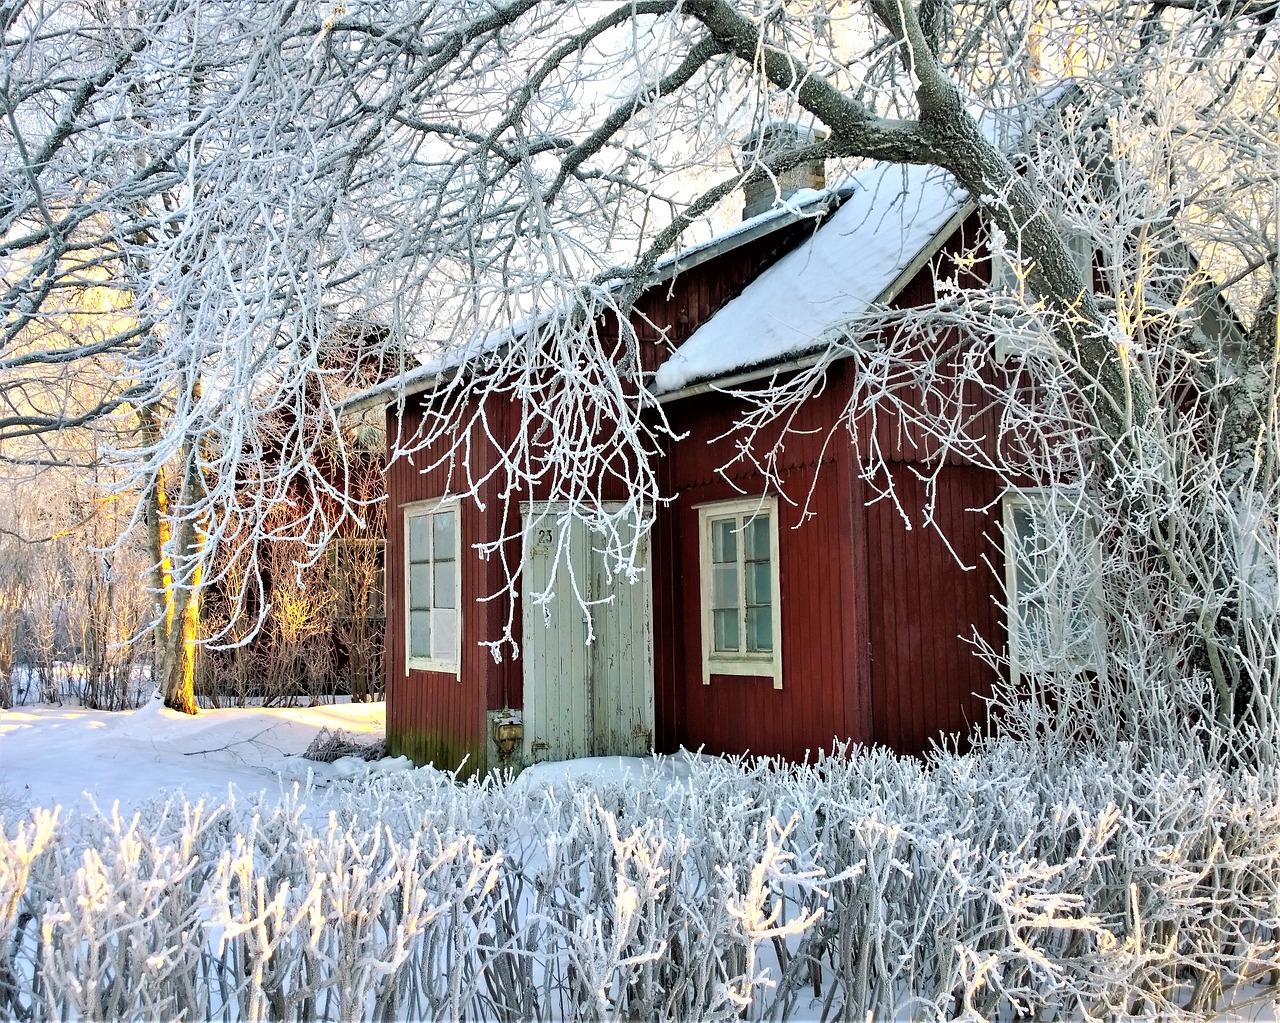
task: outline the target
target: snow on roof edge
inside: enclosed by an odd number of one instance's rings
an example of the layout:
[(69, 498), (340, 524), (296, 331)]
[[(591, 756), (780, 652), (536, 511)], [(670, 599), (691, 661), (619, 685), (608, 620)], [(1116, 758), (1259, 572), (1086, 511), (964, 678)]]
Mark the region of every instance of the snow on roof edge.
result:
[[(692, 386), (739, 375), (745, 371), (783, 362), (816, 350), (878, 302), (890, 301), (918, 268), (920, 258), (936, 251), (955, 216), (972, 204), (972, 198), (943, 169), (929, 165), (904, 165), (875, 161), (856, 175), (854, 193), (811, 237), (766, 270), (697, 329), (654, 374), (650, 391), (663, 398)], [(1080, 87), (1066, 79), (1025, 103), (982, 113), (978, 121), (985, 137), (1006, 150), (1024, 138), (1033, 121), (1072, 98)], [(894, 171), (901, 171), (904, 187), (895, 195), (887, 186)]]
[[(733, 249), (808, 218), (818, 220), (835, 204), (845, 201), (855, 188), (851, 182), (832, 188), (820, 190), (804, 189), (775, 203), (773, 207), (710, 238), (668, 254), (656, 263), (646, 286), (653, 286)], [(446, 373), (459, 368), (481, 355), (497, 350), (523, 336), (536, 326), (541, 326), (565, 310), (563, 305), (517, 321), (510, 326), (496, 329), (446, 355), (350, 396), (338, 405), (339, 416), (354, 415), (376, 406), (389, 406), (395, 401), (427, 390)], [(618, 281), (612, 287), (621, 287), (623, 282)]]
[(968, 200), (946, 172), (934, 167), (876, 162), (857, 176), (861, 188), (812, 236), (772, 265), (691, 334), (654, 375), (651, 390), (655, 395), (669, 394), (701, 382), (735, 374), (749, 368), (782, 361), (822, 346), (836, 332), (859, 317), (884, 296)]

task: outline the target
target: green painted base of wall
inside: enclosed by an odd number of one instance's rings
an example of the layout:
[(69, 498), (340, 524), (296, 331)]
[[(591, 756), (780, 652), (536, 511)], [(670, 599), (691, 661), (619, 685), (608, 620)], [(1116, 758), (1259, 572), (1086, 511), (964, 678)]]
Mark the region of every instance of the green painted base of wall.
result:
[(407, 756), (418, 766), (431, 765), (441, 770), (456, 771), (460, 780), (464, 780), (486, 769), (485, 743), (474, 739), (464, 739), (436, 730), (425, 728), (387, 731), (388, 753), (393, 756)]

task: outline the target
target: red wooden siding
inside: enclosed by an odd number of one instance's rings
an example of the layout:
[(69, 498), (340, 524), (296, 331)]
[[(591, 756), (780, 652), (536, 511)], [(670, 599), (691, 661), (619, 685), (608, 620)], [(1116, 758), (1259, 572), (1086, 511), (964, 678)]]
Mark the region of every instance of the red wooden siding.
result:
[(648, 373), (654, 372), (676, 347), (770, 265), (814, 232), (818, 221), (804, 220), (739, 247), (653, 287), (638, 299), (631, 321), (641, 343), (642, 369)]
[[(387, 637), (386, 644), (387, 688), (387, 734), (390, 751), (451, 770), (466, 761), (467, 772), (484, 766), (485, 709), (502, 706), (504, 694), (510, 691), (513, 666), (509, 658), (498, 664), (480, 642), (500, 636), (504, 610), (500, 602), (479, 599), (500, 590), (503, 581), (499, 559), (482, 560), (473, 545), (498, 535), (502, 502), (490, 500), (483, 511), (472, 501), (459, 503), (461, 561), (459, 567), (461, 627), (461, 675), (406, 669), (405, 612), (403, 505), (445, 496), (448, 480), (447, 466), (424, 473), (405, 459), (392, 463), (387, 472), (388, 558), (386, 568)], [(474, 442), (471, 455), (480, 463), (472, 468), (483, 472), (494, 453), (489, 445)], [(408, 408), (405, 417), (406, 434), (416, 427), (420, 413)], [(505, 422), (503, 409), (496, 402), (490, 412), (490, 422)], [(420, 465), (432, 460), (421, 456), (417, 460)], [(397, 424), (388, 422), (389, 433)]]
[(867, 592), (870, 611), (873, 741), (907, 753), (921, 753), (938, 735), (968, 732), (986, 717), (982, 698), (990, 694), (993, 671), (976, 657), (970, 640), (975, 631), (998, 649), (1003, 641), (1003, 625), (992, 596), (995, 573), (1004, 570), (998, 543), (998, 502), (987, 512), (974, 511), (997, 501), (1000, 486), (994, 475), (971, 467), (945, 466), (940, 469), (933, 518), (951, 545), (950, 551), (936, 529), (923, 526), (927, 492), (913, 465), (896, 465), (893, 470), (896, 498), (911, 518), (911, 530), (891, 501), (881, 500), (866, 509)]
[[(888, 416), (876, 423), (874, 438), (891, 460), (897, 495), (913, 521), (908, 530), (888, 500), (865, 506), (870, 493), (858, 472), (874, 436), (870, 424), (861, 424), (856, 445), (839, 421), (854, 386), (852, 359), (833, 365), (826, 389), (801, 409), (778, 459), (785, 497), (779, 501), (779, 564), (784, 688), (763, 677), (717, 676), (703, 686), (697, 504), (764, 493), (763, 477), (742, 463), (719, 473), (736, 455), (737, 438), (714, 440), (741, 411), (732, 398), (710, 392), (672, 403), (665, 409), (675, 430), (689, 435), (665, 452), (658, 469), (664, 493), (677, 499), (659, 510), (652, 545), (656, 749), (705, 747), (709, 752), (773, 754), (799, 759), (841, 737), (919, 753), (940, 733), (965, 731), (982, 718), (992, 676), (966, 642), (975, 630), (998, 648), (1004, 629), (991, 596), (1002, 565), (995, 539), (997, 481), (962, 456), (946, 455), (933, 515), (969, 571), (962, 569), (935, 531), (921, 527), (927, 494), (915, 471), (937, 452)], [(483, 513), (472, 501), (462, 504), (462, 678), (404, 669), (403, 504), (443, 496), (447, 482), (444, 470), (422, 473), (404, 461), (388, 469), (387, 651), (388, 735), (393, 751), (453, 767), (466, 755), (481, 764), (486, 709), (522, 706), (522, 663), (508, 657), (498, 664), (481, 644), (499, 638), (511, 608), (519, 641), (520, 607), (503, 598), (479, 603), (507, 582), (499, 558), (481, 562), (473, 545), (519, 529), (519, 497), (504, 502), (496, 492), (507, 481), (495, 478)], [(651, 373), (681, 341), (815, 226), (806, 221), (742, 246), (656, 287), (640, 299), (633, 321), (641, 340), (642, 366)], [(898, 305), (924, 304), (933, 298), (933, 273), (925, 267), (902, 292)], [(495, 402), (487, 417), (498, 443), (505, 443), (517, 418)], [(969, 435), (994, 445), (995, 419), (977, 417)], [(488, 467), (496, 456), (487, 442), (473, 436), (472, 456)], [(759, 452), (779, 442), (777, 431), (756, 439)], [(952, 262), (963, 241), (953, 238), (940, 258)], [(505, 554), (514, 569), (521, 555), (514, 542)], [(969, 392), (963, 400), (976, 408), (980, 396)], [(971, 236), (978, 223), (972, 219), (961, 232)], [(625, 496), (612, 491), (599, 494), (602, 501)], [(406, 429), (411, 433), (416, 413), (407, 412)]]
[[(783, 483), (788, 500), (779, 500), (779, 564), (784, 688), (777, 691), (765, 677), (712, 675), (710, 685), (703, 685), (697, 504), (763, 494), (766, 485), (757, 473), (744, 468), (724, 478), (716, 471), (732, 457), (732, 444), (711, 441), (734, 412), (734, 401), (722, 395), (707, 394), (682, 401), (671, 409), (673, 425), (689, 432), (670, 458), (670, 485), (680, 496), (675, 506), (663, 512), (655, 539), (655, 574), (667, 575), (655, 589), (655, 690), (659, 749), (705, 746), (708, 752), (780, 755), (795, 759), (829, 746), (835, 736), (871, 741), (867, 691), (865, 613), (852, 570), (859, 560), (854, 548), (855, 510), (849, 498), (853, 448), (843, 437), (824, 450), (822, 426), (831, 424), (834, 397), (822, 397), (806, 404), (799, 429), (812, 431), (787, 440)], [(807, 519), (802, 507), (812, 488)]]
[(708, 752), (779, 754), (796, 760), (840, 737), (919, 754), (942, 733), (967, 733), (985, 717), (983, 698), (991, 693), (992, 670), (975, 656), (970, 640), (976, 632), (998, 649), (1003, 642), (1003, 624), (992, 596), (1003, 563), (997, 540), (999, 481), (993, 474), (970, 466), (942, 465), (931, 513), (952, 548), (924, 520), (928, 497), (920, 463), (893, 466), (895, 494), (912, 521), (910, 530), (889, 499), (864, 506), (873, 493), (857, 476), (854, 450), (845, 433), (838, 433), (823, 456), (820, 448), (845, 387), (831, 386), (824, 397), (808, 403), (798, 427), (816, 432), (788, 440), (783, 483), (786, 494), (801, 502), (812, 485), (808, 519), (792, 504), (780, 501), (780, 585), (782, 604), (783, 690), (777, 691), (768, 679), (713, 675), (710, 686), (701, 684), (701, 634), (697, 504), (765, 492), (761, 476), (741, 471), (726, 481), (714, 472), (730, 455), (726, 443), (707, 444), (731, 410), (724, 395), (706, 395), (687, 400), (672, 422), (689, 433), (671, 460), (670, 478), (681, 499), (661, 517), (655, 539), (655, 665), (659, 749), (705, 746)]

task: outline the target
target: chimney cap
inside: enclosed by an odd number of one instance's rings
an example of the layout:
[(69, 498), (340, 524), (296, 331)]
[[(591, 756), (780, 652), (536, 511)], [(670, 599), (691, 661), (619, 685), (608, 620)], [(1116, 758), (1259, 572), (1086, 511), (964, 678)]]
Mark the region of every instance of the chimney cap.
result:
[(828, 139), (830, 133), (813, 122), (805, 122), (793, 119), (776, 118), (754, 128), (739, 141), (739, 148), (744, 153), (758, 149), (761, 156), (767, 158), (789, 150), (796, 149)]

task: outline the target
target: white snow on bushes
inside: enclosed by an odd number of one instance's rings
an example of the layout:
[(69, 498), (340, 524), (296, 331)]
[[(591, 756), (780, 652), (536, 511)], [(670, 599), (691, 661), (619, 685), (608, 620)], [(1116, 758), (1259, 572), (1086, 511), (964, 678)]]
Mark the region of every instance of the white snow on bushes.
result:
[(147, 805), (136, 818), (42, 813), (0, 826), (0, 1017), (32, 1020), (111, 1018), (514, 1020), (947, 1019), (1200, 1018), (1276, 965), (1280, 904), (1280, 776), (1221, 771), (1192, 775), (1137, 764), (1127, 752), (1062, 762), (1004, 743), (976, 756), (940, 756), (930, 765), (860, 750), (805, 766), (749, 765), (699, 756), (538, 769), (519, 784), (454, 784), (436, 771), (405, 771), (329, 788), (327, 816), (317, 819), (306, 797)]

